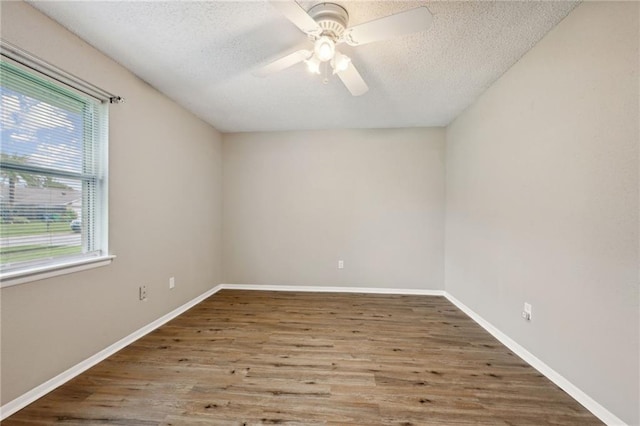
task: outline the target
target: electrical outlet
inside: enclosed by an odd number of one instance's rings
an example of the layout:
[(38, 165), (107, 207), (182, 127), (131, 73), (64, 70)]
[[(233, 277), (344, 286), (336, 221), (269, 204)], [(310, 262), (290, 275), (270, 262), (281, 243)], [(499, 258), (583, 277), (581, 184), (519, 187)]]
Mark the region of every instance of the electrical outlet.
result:
[(343, 269), (344, 267), (344, 261), (342, 260), (338, 260), (338, 269)]
[(139, 287), (139, 300), (144, 301), (147, 299), (147, 289), (145, 285)]
[(175, 288), (175, 277), (170, 277), (169, 280), (169, 289), (171, 289)]
[(530, 321), (532, 320), (532, 308), (531, 304), (525, 302), (524, 304), (524, 308), (522, 314), (522, 316), (525, 320)]

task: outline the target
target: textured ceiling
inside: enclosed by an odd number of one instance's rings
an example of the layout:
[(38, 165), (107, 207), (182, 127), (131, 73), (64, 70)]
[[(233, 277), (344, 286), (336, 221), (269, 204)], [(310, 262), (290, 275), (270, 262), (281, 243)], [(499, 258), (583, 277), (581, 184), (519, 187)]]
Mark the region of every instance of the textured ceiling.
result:
[[(427, 6), (435, 18), (429, 30), (386, 41), (356, 47), (340, 46), (350, 56), (371, 90), (362, 96), (353, 98), (338, 78), (331, 76), (327, 85), (322, 83), (322, 76), (308, 74), (303, 63), (265, 78), (255, 77), (252, 73), (257, 67), (306, 42), (306, 36), (267, 2), (178, 2), (108, 2), (96, 1), (74, 2), (29, 2), (39, 9), (223, 132), (347, 128), (382, 128), (447, 125), (576, 6), (576, 2), (558, 1), (465, 2), (407, 1), (336, 1), (349, 11), (350, 26), (419, 6)], [(299, 1), (307, 10), (319, 1)]]

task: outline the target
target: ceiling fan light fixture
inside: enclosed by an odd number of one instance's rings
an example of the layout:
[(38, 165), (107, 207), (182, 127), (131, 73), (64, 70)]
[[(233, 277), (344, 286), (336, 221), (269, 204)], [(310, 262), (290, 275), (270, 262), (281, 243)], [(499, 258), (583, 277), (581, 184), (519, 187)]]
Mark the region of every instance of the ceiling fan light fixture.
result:
[(320, 60), (315, 56), (317, 55), (312, 55), (310, 58), (304, 61), (307, 66), (308, 71), (313, 74), (320, 74)]
[(326, 36), (321, 36), (315, 41), (314, 48), (315, 55), (321, 62), (325, 62), (330, 60), (334, 57), (335, 51), (335, 45), (334, 41), (330, 38)]
[[(411, 33), (425, 31), (432, 25), (433, 16), (425, 5), (349, 27), (349, 14), (345, 8), (333, 2), (320, 2), (306, 10), (297, 0), (267, 0), (275, 7), (313, 42), (313, 51), (304, 49), (291, 53), (264, 66), (254, 74), (264, 76), (290, 67), (304, 61), (309, 71), (316, 74), (321, 74), (321, 68), (324, 75), (323, 83), (328, 83), (327, 72), (328, 64), (353, 96), (360, 96), (370, 90), (350, 58), (335, 50), (337, 44), (346, 43), (352, 46), (356, 46), (389, 39)], [(324, 69), (321, 63), (325, 63)]]
[(334, 57), (332, 60), (331, 64), (333, 68), (333, 74), (335, 74), (346, 70), (349, 66), (351, 60), (348, 56), (338, 52), (336, 52)]

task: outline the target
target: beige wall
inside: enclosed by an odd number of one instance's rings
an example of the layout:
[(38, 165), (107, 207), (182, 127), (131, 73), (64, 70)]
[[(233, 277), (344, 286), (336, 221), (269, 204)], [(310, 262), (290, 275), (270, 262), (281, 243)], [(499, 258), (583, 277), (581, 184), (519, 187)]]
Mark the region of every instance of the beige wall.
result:
[[(639, 424), (639, 360), (638, 231), (639, 49), (639, 3), (584, 2), (530, 51), (447, 129), (447, 166), (446, 290), (486, 319), (627, 423)], [(524, 301), (533, 304), (533, 320), (529, 324), (520, 317)]]
[[(343, 286), (426, 289), (443, 289), (444, 197), (444, 129), (404, 129), (400, 130), (359, 130), (224, 134), (224, 169), (223, 248), (224, 282), (240, 284)], [(345, 262), (343, 271), (336, 268), (339, 258)]]
[[(110, 114), (110, 245), (117, 258), (110, 266), (2, 289), (1, 293), (2, 349), (1, 379), (2, 387), (1, 403), (4, 404), (220, 283), (221, 169), (221, 136), (216, 130), (195, 117), (28, 5), (21, 2), (1, 2), (1, 34), (3, 38), (64, 69), (126, 98), (126, 104), (112, 106)], [(141, 283), (148, 286), (148, 302), (138, 302), (138, 287)], [(176, 288), (169, 292), (167, 279), (176, 276)]]

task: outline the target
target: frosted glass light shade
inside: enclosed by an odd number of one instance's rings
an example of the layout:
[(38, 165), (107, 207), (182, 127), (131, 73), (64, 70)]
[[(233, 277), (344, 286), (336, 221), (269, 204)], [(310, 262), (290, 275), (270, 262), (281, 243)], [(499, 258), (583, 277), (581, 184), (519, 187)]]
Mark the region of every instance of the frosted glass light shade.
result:
[(315, 55), (321, 62), (325, 62), (330, 60), (334, 57), (335, 49), (335, 43), (329, 37), (323, 36), (317, 39), (314, 46)]

